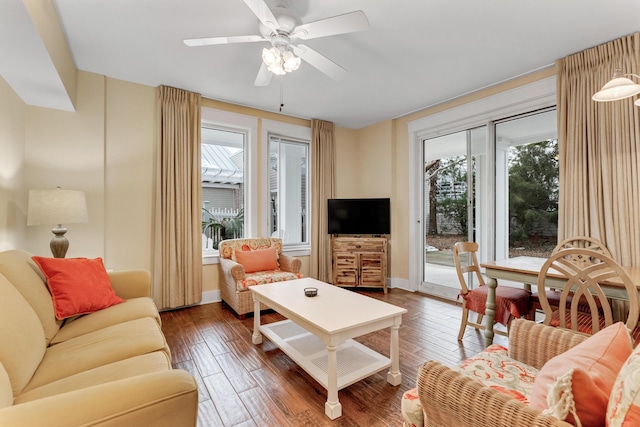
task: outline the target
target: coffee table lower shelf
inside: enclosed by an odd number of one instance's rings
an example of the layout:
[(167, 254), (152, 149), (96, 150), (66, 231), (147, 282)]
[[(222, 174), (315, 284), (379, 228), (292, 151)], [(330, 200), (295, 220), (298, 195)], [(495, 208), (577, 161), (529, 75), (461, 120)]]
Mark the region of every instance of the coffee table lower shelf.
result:
[[(290, 320), (286, 320), (259, 326), (261, 333), (274, 343), (285, 353), (326, 389), (328, 389), (328, 352), (325, 343), (310, 332)], [(391, 366), (390, 359), (349, 338), (337, 347), (337, 381), (339, 390)]]

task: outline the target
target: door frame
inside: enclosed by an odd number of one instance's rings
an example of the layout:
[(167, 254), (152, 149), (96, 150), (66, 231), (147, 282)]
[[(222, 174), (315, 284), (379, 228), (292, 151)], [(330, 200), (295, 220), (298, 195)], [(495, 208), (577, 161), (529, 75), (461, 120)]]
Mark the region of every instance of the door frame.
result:
[[(509, 90), (415, 120), (408, 123), (409, 145), (408, 153), (409, 221), (408, 239), (409, 247), (409, 290), (417, 291), (424, 278), (424, 226), (422, 222), (424, 207), (422, 192), (423, 170), (423, 140), (480, 126), (487, 125), (488, 135), (488, 149), (495, 151), (495, 146), (492, 122), (508, 117), (556, 105), (556, 76), (554, 75), (514, 89)], [(487, 207), (495, 210), (495, 191), (488, 191)], [(491, 239), (488, 252), (484, 255), (488, 261), (494, 259), (494, 244)], [(488, 153), (489, 171), (495, 170), (495, 159)], [(493, 223), (494, 230), (486, 230), (489, 236), (494, 235), (495, 221)], [(495, 176), (491, 180), (495, 189)], [(495, 214), (491, 212), (494, 219)]]

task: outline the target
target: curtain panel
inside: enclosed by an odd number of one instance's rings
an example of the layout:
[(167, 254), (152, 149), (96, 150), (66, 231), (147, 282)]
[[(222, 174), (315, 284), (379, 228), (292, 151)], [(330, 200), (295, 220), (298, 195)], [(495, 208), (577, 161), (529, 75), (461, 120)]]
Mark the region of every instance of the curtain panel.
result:
[(327, 200), (335, 197), (335, 154), (334, 123), (313, 119), (311, 123), (312, 136), (311, 141), (312, 178), (311, 182), (312, 208), (311, 240), (310, 276), (324, 282), (331, 282), (331, 247), (328, 233), (327, 212)]
[(592, 236), (602, 241), (620, 264), (630, 266), (640, 265), (640, 174), (640, 108), (633, 104), (635, 98), (602, 103), (593, 101), (591, 97), (610, 79), (615, 69), (621, 69), (623, 73), (640, 74), (640, 33), (636, 33), (564, 58), (557, 61), (557, 99), (560, 179), (558, 239), (581, 235)]
[(159, 138), (157, 150), (156, 179), (154, 266), (153, 287), (155, 302), (160, 309), (190, 305), (201, 301), (202, 291), (201, 175), (200, 170), (201, 132), (200, 113), (201, 95), (166, 86), (160, 86), (157, 90), (157, 99), (159, 123)]

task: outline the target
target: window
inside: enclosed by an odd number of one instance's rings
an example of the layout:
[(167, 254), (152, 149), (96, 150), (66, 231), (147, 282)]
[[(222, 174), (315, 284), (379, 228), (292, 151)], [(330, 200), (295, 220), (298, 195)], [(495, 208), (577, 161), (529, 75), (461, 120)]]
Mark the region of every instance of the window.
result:
[(295, 256), (309, 255), (310, 249), (311, 222), (310, 209), (311, 198), (310, 194), (311, 168), (310, 150), (311, 128), (265, 119), (261, 119), (261, 140), (266, 145), (262, 151), (262, 160), (261, 193), (261, 203), (263, 215), (260, 219), (262, 235), (283, 237), (283, 250)]
[(222, 239), (258, 235), (258, 204), (259, 190), (257, 169), (258, 131), (258, 119), (254, 117), (203, 107), (201, 113), (201, 154), (202, 198), (203, 264), (217, 263), (218, 244)]
[[(217, 263), (219, 241), (223, 239), (264, 236), (279, 236), (283, 238), (283, 249), (295, 256), (308, 255), (310, 250), (309, 184), (310, 180), (309, 158), (310, 128), (204, 107), (202, 107), (201, 146), (203, 258), (204, 264)], [(258, 144), (258, 125), (260, 121), (262, 131), (260, 135), (261, 148)]]
[(201, 130), (201, 166), (202, 188), (202, 217), (203, 251), (217, 251), (219, 242), (225, 239), (240, 238), (244, 237), (244, 175), (246, 131), (226, 129), (204, 124)]
[(270, 213), (269, 218), (269, 230), (272, 236), (282, 238), (283, 245), (298, 244), (309, 244), (309, 224), (308, 220), (309, 204), (308, 176), (309, 146), (308, 141), (297, 141), (279, 135), (269, 134), (269, 161), (268, 168)]

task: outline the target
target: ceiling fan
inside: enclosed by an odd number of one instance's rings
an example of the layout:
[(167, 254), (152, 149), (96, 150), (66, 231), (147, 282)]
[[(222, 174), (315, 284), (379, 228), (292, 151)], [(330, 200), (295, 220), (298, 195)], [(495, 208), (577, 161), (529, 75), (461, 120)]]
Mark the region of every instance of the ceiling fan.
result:
[(269, 84), (273, 74), (283, 74), (295, 70), (300, 66), (300, 58), (335, 80), (341, 79), (347, 72), (344, 68), (318, 52), (305, 45), (294, 43), (298, 40), (305, 40), (365, 30), (370, 26), (365, 14), (361, 11), (356, 11), (304, 24), (298, 18), (284, 1), (276, 0), (272, 11), (263, 0), (243, 0), (260, 21), (260, 35), (195, 38), (182, 40), (188, 47), (236, 43), (243, 43), (267, 41), (271, 43), (272, 47), (263, 49), (262, 60), (254, 85), (259, 86), (265, 86)]

